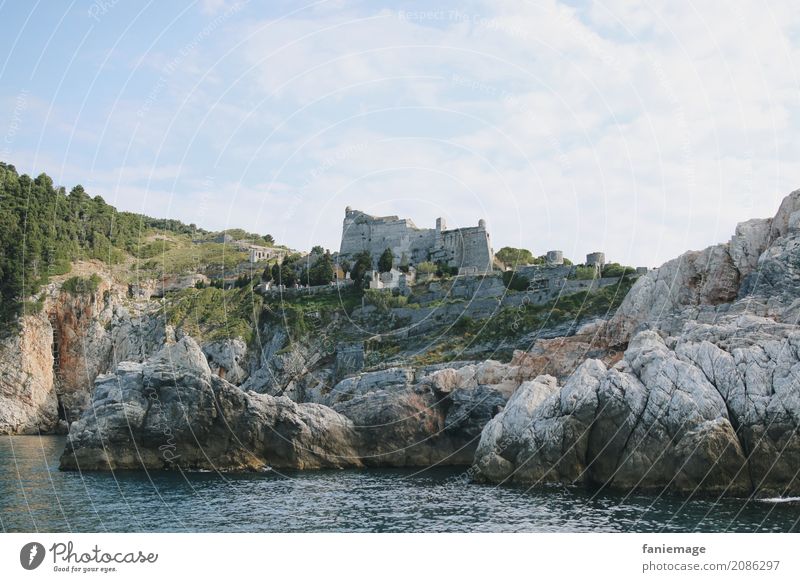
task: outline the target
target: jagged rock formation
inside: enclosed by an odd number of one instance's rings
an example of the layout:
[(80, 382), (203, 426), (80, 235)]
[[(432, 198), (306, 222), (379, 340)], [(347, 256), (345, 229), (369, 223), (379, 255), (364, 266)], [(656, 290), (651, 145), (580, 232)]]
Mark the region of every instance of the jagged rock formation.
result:
[[(112, 369), (121, 361), (143, 361), (161, 348), (175, 334), (151, 308), (132, 312), (123, 300), (124, 290), (114, 284), (109, 276), (101, 271), (101, 280), (94, 292), (72, 294), (62, 289), (60, 283), (49, 284), (43, 291), (45, 297), (40, 315), (23, 317), (20, 322), (21, 331), (0, 342), (0, 383), (2, 390), (0, 413), (0, 433), (13, 434), (62, 431), (66, 432), (68, 424), (78, 419), (89, 404), (94, 381), (97, 376)], [(78, 271), (88, 269), (88, 265), (78, 265)]]
[(364, 466), (427, 466), (433, 464), (470, 464), (481, 428), (501, 409), (518, 384), (534, 375), (535, 370), (521, 366), (487, 362), (437, 370), (419, 377), (410, 367), (368, 373), (343, 380), (332, 389), (315, 395), (317, 401), (297, 403), (285, 396), (261, 394), (236, 387), (213, 372), (198, 344), (187, 335), (175, 344), (167, 344), (157, 355), (143, 363), (121, 362), (114, 373), (97, 377), (91, 408), (70, 429), (69, 444), (62, 458), (63, 469), (100, 470), (119, 468), (256, 469), (266, 466), (285, 468), (357, 467)]
[(115, 374), (103, 375), (97, 379), (91, 411), (71, 427), (67, 448), (61, 459), (61, 468), (87, 470), (184, 467), (190, 469), (259, 469), (268, 464), (277, 468), (311, 468), (361, 466), (354, 445), (356, 437), (352, 422), (327, 407), (314, 404), (299, 405), (286, 398), (244, 392), (213, 373), (197, 343), (188, 336), (173, 344), (169, 344), (144, 364), (125, 362), (118, 365)]
[(48, 299), (44, 306), (53, 330), (54, 381), (63, 415), (67, 422), (73, 422), (79, 418), (90, 402), (93, 383), (97, 376), (112, 369), (121, 361), (142, 361), (157, 351), (173, 333), (158, 315), (149, 310), (139, 313), (132, 314), (123, 301), (125, 290), (114, 284), (108, 274), (103, 274), (97, 290), (91, 293), (73, 294), (63, 290), (57, 283), (48, 288)]
[(773, 220), (750, 221), (739, 226), (732, 242), (682, 256), (639, 280), (605, 330), (609, 343), (619, 345), (630, 342), (622, 360), (609, 369), (600, 361), (588, 359), (560, 388), (553, 377), (542, 377), (514, 394), (505, 409), (484, 428), (473, 470), (478, 480), (533, 484), (553, 482), (604, 485), (625, 490), (649, 489), (734, 495), (783, 495), (800, 493), (800, 433), (800, 350), (800, 328), (796, 327), (800, 281), (800, 190), (787, 197)]
[(202, 346), (202, 350), (207, 359), (209, 365), (214, 373), (234, 384), (240, 384), (248, 378), (248, 372), (246, 368), (247, 344), (240, 338), (233, 338), (210, 342)]

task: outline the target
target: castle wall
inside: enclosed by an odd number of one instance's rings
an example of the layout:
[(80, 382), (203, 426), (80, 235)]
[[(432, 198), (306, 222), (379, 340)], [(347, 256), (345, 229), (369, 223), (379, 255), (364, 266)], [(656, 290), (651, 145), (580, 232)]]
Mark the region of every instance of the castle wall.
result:
[(480, 226), (441, 231), (445, 222), (437, 221), (437, 229), (419, 229), (410, 219), (400, 219), (396, 216), (374, 217), (359, 211), (355, 211), (348, 208), (345, 215), (339, 259), (343, 263), (352, 261), (355, 255), (363, 251), (369, 252), (373, 260), (373, 268), (377, 268), (377, 261), (386, 248), (390, 248), (395, 256), (395, 264), (399, 265), (405, 255), (410, 265), (416, 265), (424, 261), (444, 261), (452, 267), (476, 267), (482, 271), (490, 269), (493, 256), (488, 234), (482, 221)]

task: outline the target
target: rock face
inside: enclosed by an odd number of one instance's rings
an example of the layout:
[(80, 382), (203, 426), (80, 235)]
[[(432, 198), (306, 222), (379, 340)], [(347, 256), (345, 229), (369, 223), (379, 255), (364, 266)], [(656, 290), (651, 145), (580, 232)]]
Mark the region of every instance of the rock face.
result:
[(246, 367), (247, 346), (241, 338), (233, 338), (211, 342), (203, 345), (202, 349), (213, 372), (222, 378), (234, 384), (241, 384), (249, 376)]
[(111, 370), (121, 361), (142, 361), (157, 351), (173, 333), (164, 326), (162, 318), (148, 312), (133, 314), (121, 302), (126, 290), (115, 288), (108, 277), (104, 276), (95, 292), (74, 295), (63, 290), (57, 285), (49, 286), (48, 291), (50, 296), (44, 307), (52, 327), (55, 385), (63, 415), (68, 423), (77, 420), (89, 404), (94, 380), (100, 374)]
[(297, 404), (286, 398), (245, 392), (212, 373), (200, 348), (192, 338), (185, 337), (177, 343), (165, 346), (156, 356), (143, 364), (127, 362), (119, 364), (114, 374), (101, 376), (97, 379), (91, 410), (71, 427), (67, 447), (61, 459), (63, 469), (95, 470), (180, 467), (190, 469), (260, 469), (267, 465), (277, 468), (361, 467), (356, 448), (358, 437), (351, 421), (327, 407), (314, 404)]
[[(793, 253), (800, 221), (800, 189), (784, 198), (776, 217), (769, 219), (755, 219), (739, 224), (734, 235), (729, 243), (713, 246), (699, 252), (691, 251), (640, 278), (605, 328), (605, 339), (609, 344), (625, 345), (637, 331), (645, 328), (658, 329), (668, 333), (678, 333), (688, 319), (712, 321), (730, 307), (741, 310), (751, 309), (760, 314), (781, 317), (794, 301), (790, 291), (796, 289), (794, 268), (788, 256)], [(784, 295), (777, 301), (769, 299), (769, 295), (774, 286)], [(773, 305), (771, 312), (759, 307), (761, 302)], [(746, 297), (751, 301), (746, 305), (734, 300)]]
[(35, 434), (39, 432), (51, 432), (56, 429), (58, 422), (57, 400), (53, 384), (53, 355), (51, 350), (53, 334), (46, 315), (41, 314), (22, 317), (20, 323), (20, 331), (0, 341), (0, 434)]
[(602, 361), (588, 359), (559, 387), (552, 377), (543, 376), (516, 392), (502, 412), (489, 422), (482, 434), (473, 469), (477, 480), (534, 484), (554, 482), (591, 484), (626, 490), (651, 490), (728, 495), (797, 495), (800, 491), (800, 375), (800, 329), (797, 324), (800, 271), (800, 190), (786, 197), (775, 219), (743, 223), (729, 244), (689, 253), (640, 279), (605, 330), (611, 345), (629, 343), (623, 359), (609, 369)]
[(341, 381), (331, 390), (315, 393), (318, 402), (297, 403), (289, 398), (240, 389), (213, 372), (197, 343), (187, 335), (175, 344), (167, 344), (158, 354), (143, 363), (121, 362), (113, 374), (98, 376), (90, 409), (70, 429), (68, 446), (60, 462), (64, 469), (101, 470), (120, 468), (169, 468), (239, 470), (244, 469), (385, 466), (428, 466), (432, 464), (470, 464), (481, 430), (487, 421), (500, 410), (519, 383), (532, 375), (531, 369), (490, 361), (457, 369), (440, 369), (417, 380), (411, 368), (398, 368), (368, 373)]
[[(127, 294), (126, 289), (115, 286), (108, 274), (100, 271), (101, 279), (96, 292), (71, 294), (62, 289), (60, 283), (51, 283), (42, 291), (45, 296), (41, 313), (20, 319), (21, 333), (0, 340), (0, 434), (66, 431), (69, 423), (78, 419), (91, 401), (91, 393), (95, 378), (123, 361), (143, 361), (159, 350), (174, 334), (157, 314), (152, 313), (152, 307), (131, 312), (137, 305), (126, 306), (121, 299)], [(81, 275), (93, 270), (94, 264), (82, 263), (75, 268)]]

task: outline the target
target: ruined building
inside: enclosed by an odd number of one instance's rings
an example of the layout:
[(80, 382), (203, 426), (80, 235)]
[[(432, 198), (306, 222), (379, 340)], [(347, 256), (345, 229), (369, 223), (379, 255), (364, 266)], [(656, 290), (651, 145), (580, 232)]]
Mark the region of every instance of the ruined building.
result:
[(371, 254), (374, 269), (381, 254), (388, 248), (392, 250), (395, 266), (415, 266), (424, 261), (442, 262), (465, 273), (484, 273), (492, 269), (493, 252), (485, 221), (481, 219), (476, 226), (448, 230), (444, 219), (438, 218), (434, 229), (419, 228), (409, 219), (401, 219), (396, 216), (375, 217), (348, 207), (345, 212), (342, 237), (338, 261), (340, 265), (350, 264), (358, 253), (366, 250)]

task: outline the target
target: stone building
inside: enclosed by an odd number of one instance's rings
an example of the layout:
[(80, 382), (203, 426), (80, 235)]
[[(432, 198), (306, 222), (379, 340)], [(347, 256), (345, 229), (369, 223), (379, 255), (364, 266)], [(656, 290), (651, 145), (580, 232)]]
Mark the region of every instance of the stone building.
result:
[(261, 261), (277, 258), (282, 258), (289, 253), (289, 250), (271, 247), (265, 247), (251, 244), (241, 249), (243, 250), (247, 250), (249, 254), (249, 263), (257, 263)]
[(415, 272), (412, 267), (407, 274), (397, 269), (393, 268), (388, 272), (381, 273), (376, 270), (371, 271), (369, 289), (405, 289), (415, 283)]
[(371, 255), (374, 269), (382, 253), (388, 248), (392, 250), (395, 266), (415, 266), (424, 261), (443, 262), (454, 268), (473, 268), (477, 272), (483, 273), (492, 270), (493, 252), (485, 221), (481, 219), (476, 226), (448, 230), (444, 218), (438, 218), (434, 229), (419, 228), (409, 219), (401, 219), (396, 216), (377, 217), (346, 207), (343, 230), (338, 260), (341, 265), (349, 264), (359, 252), (366, 251)]

